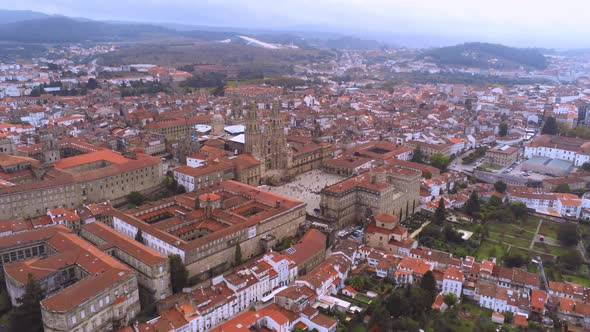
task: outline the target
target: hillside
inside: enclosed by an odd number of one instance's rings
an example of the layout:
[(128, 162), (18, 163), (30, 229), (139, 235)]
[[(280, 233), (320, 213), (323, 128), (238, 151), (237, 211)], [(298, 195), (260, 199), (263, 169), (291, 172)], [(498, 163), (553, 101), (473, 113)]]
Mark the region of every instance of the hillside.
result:
[(423, 52), (419, 57), (426, 58), (431, 58), (437, 63), (441, 65), (456, 65), (483, 68), (487, 68), (508, 69), (522, 66), (530, 68), (543, 69), (547, 67), (548, 61), (538, 49), (527, 49), (515, 48), (497, 44), (479, 43), (466, 43), (464, 44), (433, 49)]
[(50, 17), (49, 15), (38, 12), (31, 11), (25, 10), (4, 10), (0, 9), (0, 24), (14, 23), (15, 22), (28, 20), (41, 19)]
[(113, 24), (94, 21), (86, 21), (78, 20), (62, 17), (51, 17), (47, 18), (21, 21), (0, 25), (0, 40), (7, 41), (34, 43), (60, 43), (94, 41), (112, 41), (128, 39), (135, 39), (149, 37), (158, 37), (175, 35), (175, 31), (151, 25), (143, 24)]

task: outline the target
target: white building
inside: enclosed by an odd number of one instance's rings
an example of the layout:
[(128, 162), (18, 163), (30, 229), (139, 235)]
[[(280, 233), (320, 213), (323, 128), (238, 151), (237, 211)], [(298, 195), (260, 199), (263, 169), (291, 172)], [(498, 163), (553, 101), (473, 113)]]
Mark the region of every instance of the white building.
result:
[(447, 294), (451, 293), (455, 295), (455, 297), (459, 299), (462, 293), (463, 278), (463, 273), (459, 269), (455, 267), (448, 267), (445, 272), (442, 285), (442, 293)]

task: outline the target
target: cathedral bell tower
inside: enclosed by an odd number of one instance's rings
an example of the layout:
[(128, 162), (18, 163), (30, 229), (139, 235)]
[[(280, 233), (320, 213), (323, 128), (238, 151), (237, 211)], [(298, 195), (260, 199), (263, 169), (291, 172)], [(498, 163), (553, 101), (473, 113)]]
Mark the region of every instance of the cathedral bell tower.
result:
[(268, 157), (270, 158), (271, 168), (279, 170), (286, 170), (287, 166), (287, 145), (285, 131), (285, 127), (282, 115), (280, 111), (280, 101), (276, 99), (273, 103), (270, 115), (270, 123), (268, 135), (269, 135), (270, 150), (270, 154)]

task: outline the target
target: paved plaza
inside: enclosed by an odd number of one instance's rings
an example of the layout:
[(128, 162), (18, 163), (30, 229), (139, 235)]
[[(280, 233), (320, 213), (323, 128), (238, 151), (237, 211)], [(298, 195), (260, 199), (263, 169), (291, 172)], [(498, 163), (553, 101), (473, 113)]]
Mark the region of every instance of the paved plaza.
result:
[(320, 192), (327, 184), (328, 186), (345, 179), (345, 177), (327, 173), (320, 170), (312, 170), (312, 171), (299, 175), (290, 183), (278, 187), (268, 186), (264, 188), (274, 193), (298, 199), (307, 203), (306, 209), (309, 214), (314, 214), (314, 209), (319, 208), (320, 202)]

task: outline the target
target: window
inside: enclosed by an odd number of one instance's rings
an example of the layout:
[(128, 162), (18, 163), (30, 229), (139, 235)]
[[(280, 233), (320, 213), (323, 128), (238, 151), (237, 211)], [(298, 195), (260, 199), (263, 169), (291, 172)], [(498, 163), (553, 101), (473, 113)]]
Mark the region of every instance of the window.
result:
[(77, 320), (75, 315), (71, 317), (71, 320), (72, 324), (76, 324)]
[(81, 319), (84, 319), (85, 317), (85, 311), (83, 310), (80, 311)]

